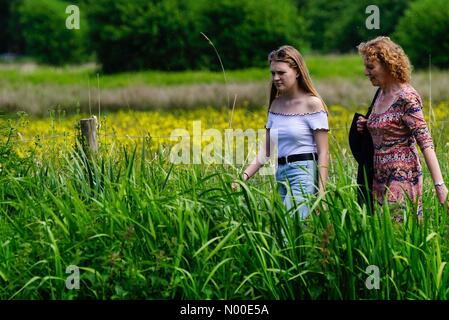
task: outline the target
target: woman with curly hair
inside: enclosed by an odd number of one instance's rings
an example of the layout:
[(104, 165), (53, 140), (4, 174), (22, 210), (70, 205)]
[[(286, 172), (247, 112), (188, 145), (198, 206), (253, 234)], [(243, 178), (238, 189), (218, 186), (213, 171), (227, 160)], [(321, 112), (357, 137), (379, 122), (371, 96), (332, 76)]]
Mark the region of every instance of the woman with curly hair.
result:
[(434, 149), (432, 139), (423, 116), (421, 96), (410, 84), (410, 78), (411, 68), (409, 60), (402, 48), (387, 37), (378, 37), (358, 46), (358, 50), (364, 60), (365, 74), (370, 80), (372, 85), (379, 88), (373, 103), (371, 112), (367, 118), (359, 117), (357, 123), (357, 131), (362, 134), (366, 129), (371, 136), (374, 148), (372, 189), (374, 198), (381, 205), (386, 201), (390, 204), (398, 204), (401, 208), (408, 197), (417, 204), (418, 215), (422, 215), (422, 201), (423, 175), (416, 144), (420, 147), (432, 177), (440, 204), (444, 204), (448, 194)]

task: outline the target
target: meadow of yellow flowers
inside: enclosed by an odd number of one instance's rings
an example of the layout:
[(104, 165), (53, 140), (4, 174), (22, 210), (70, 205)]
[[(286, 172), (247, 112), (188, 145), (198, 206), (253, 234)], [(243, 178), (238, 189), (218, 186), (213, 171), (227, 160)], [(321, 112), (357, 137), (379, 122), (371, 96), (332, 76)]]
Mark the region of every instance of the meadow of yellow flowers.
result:
[[(174, 129), (185, 129), (192, 135), (194, 121), (201, 121), (201, 133), (208, 129), (216, 129), (224, 133), (224, 129), (263, 129), (266, 121), (267, 110), (263, 107), (256, 109), (237, 107), (233, 110), (224, 108), (218, 109), (211, 107), (177, 110), (143, 111), (122, 111), (111, 113), (96, 114), (99, 125), (98, 132), (98, 143), (111, 153), (125, 146), (130, 147), (141, 145), (143, 139), (151, 142), (151, 149), (156, 150), (162, 145), (172, 145), (176, 143), (176, 139), (171, 138)], [(53, 113), (47, 118), (32, 118), (24, 114), (7, 119), (0, 117), (0, 126), (10, 125), (16, 129), (14, 136), (17, 152), (21, 155), (25, 155), (30, 150), (34, 150), (37, 157), (49, 154), (57, 156), (74, 147), (78, 121), (89, 116), (80, 114), (70, 115)], [(347, 149), (347, 137), (354, 111), (364, 112), (363, 107), (358, 110), (350, 109), (340, 105), (333, 105), (329, 107), (330, 139), (331, 144), (337, 144)], [(449, 116), (449, 105), (446, 101), (433, 107), (425, 106), (424, 111), (427, 122), (436, 140), (444, 139), (440, 142), (447, 143), (447, 127)], [(203, 136), (202, 144), (208, 143)]]

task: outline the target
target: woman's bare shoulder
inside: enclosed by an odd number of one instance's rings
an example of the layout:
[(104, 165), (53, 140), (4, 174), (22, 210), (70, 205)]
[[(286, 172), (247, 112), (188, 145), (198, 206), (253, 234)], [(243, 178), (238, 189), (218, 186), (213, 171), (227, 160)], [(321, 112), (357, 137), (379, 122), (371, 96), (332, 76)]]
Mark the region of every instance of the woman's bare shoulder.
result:
[(289, 100), (282, 99), (281, 97), (277, 97), (272, 103), (270, 107), (269, 111), (274, 113), (299, 114), (308, 114), (322, 111), (326, 110), (321, 99), (315, 96), (310, 95), (306, 95), (301, 97), (297, 99)]
[(311, 112), (316, 112), (325, 111), (325, 108), (321, 99), (315, 96), (310, 95), (310, 96), (307, 97), (307, 105), (310, 113)]

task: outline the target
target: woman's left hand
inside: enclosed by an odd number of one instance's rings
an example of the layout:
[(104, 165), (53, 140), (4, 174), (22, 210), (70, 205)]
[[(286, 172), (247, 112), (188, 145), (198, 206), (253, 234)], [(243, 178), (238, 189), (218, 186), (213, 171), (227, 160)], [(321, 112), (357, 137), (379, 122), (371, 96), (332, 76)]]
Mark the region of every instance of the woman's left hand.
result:
[(440, 203), (440, 204), (444, 205), (446, 203), (448, 194), (448, 190), (445, 184), (434, 187), (436, 188), (436, 190), (437, 196)]
[[(320, 188), (318, 192), (318, 196), (321, 197), (322, 197), (321, 203), (322, 209), (324, 213), (328, 211), (328, 207), (324, 199), (325, 192), (323, 188)], [(321, 213), (319, 209), (317, 209), (317, 215), (319, 215)]]

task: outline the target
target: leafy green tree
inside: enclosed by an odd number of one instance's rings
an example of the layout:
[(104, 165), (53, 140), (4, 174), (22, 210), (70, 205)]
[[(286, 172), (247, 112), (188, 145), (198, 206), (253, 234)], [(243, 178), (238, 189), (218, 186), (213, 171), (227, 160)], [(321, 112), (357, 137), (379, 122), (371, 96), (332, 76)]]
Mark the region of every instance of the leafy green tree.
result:
[(326, 39), (324, 36), (326, 31), (335, 20), (340, 18), (344, 12), (344, 8), (348, 5), (348, 1), (340, 0), (309, 0), (299, 9), (306, 22), (308, 31), (308, 40), (312, 49), (317, 51), (321, 51), (330, 46), (326, 44)]
[(26, 54), (34, 57), (40, 62), (58, 65), (68, 63), (75, 63), (85, 61), (88, 57), (88, 53), (86, 49), (86, 33), (88, 26), (82, 15), (80, 15), (81, 21), (79, 30), (70, 30), (66, 28), (66, 20), (68, 16), (66, 13), (66, 7), (70, 4), (59, 0), (22, 0), (17, 5), (18, 25), (24, 41), (25, 49)]
[(0, 52), (6, 52), (23, 53), (25, 47), (23, 38), (21, 32), (20, 26), (18, 22), (19, 16), (17, 10), (18, 7), (23, 0), (0, 0)]
[(89, 8), (90, 41), (94, 44), (98, 59), (105, 72), (146, 69), (173, 70), (200, 69), (219, 69), (220, 65), (213, 47), (202, 34), (210, 39), (219, 53), (225, 68), (232, 69), (265, 65), (268, 52), (281, 45), (287, 43), (297, 46), (301, 49), (305, 48), (305, 30), (303, 21), (291, 0), (283, 0), (275, 3), (268, 0), (248, 0), (244, 2), (236, 0), (218, 0), (213, 2), (202, 0), (136, 0), (131, 2), (127, 0), (119, 0), (112, 2), (104, 0), (97, 0)]
[[(409, 0), (379, 0), (375, 1), (367, 0), (361, 0), (357, 1), (349, 0), (309, 0), (304, 9), (304, 17), (308, 23), (309, 35), (309, 40), (313, 49), (328, 52), (345, 52), (353, 50), (360, 42), (365, 41), (380, 35), (389, 35), (394, 31), (399, 19), (406, 9), (411, 1)], [(376, 5), (379, 9), (380, 29), (368, 29), (366, 26), (366, 20), (372, 13), (366, 13), (366, 8), (370, 5)]]
[(442, 68), (449, 68), (449, 1), (445, 0), (419, 0), (412, 4), (398, 24), (397, 29), (393, 36), (401, 44), (414, 66), (419, 68), (428, 66), (430, 56), (432, 65)]
[[(242, 2), (238, 0), (221, 0), (212, 2), (202, 7), (199, 16), (201, 29), (213, 42), (220, 52), (225, 67), (232, 69), (266, 65), (268, 53), (272, 50), (282, 45), (287, 44), (293, 45), (302, 51), (308, 49), (306, 38), (306, 32), (305, 23), (292, 1), (249, 0)], [(203, 40), (201, 50), (203, 58), (209, 62), (205, 66), (215, 69), (219, 66), (214, 56), (206, 53), (212, 51)]]
[(94, 47), (99, 61), (102, 65), (105, 72), (146, 69), (179, 70), (191, 68), (190, 53), (189, 49), (191, 36), (194, 31), (194, 21), (188, 7), (189, 1), (176, 0), (160, 1), (134, 0), (136, 1), (120, 0), (112, 2), (105, 0), (98, 0), (90, 6), (88, 17), (90, 24), (90, 40)]
[(10, 13), (9, 12), (9, 4), (7, 0), (0, 0), (0, 53), (3, 52), (7, 51), (8, 37), (7, 28), (7, 24), (9, 17)]

